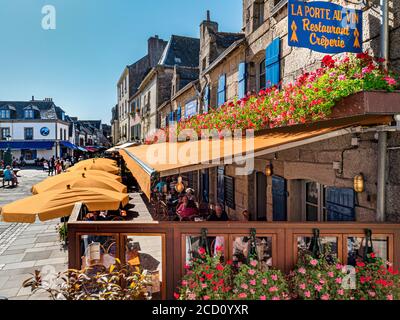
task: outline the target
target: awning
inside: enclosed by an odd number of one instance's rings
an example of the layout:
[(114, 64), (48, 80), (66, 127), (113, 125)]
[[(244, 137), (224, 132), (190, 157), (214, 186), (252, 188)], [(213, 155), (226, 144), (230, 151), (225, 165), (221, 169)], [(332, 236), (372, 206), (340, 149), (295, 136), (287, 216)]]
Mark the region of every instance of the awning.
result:
[(9, 148), (11, 149), (18, 150), (24, 149), (28, 150), (32, 150), (36, 149), (41, 150), (51, 150), (53, 147), (55, 142), (53, 141), (9, 141), (11, 142), (4, 141), (0, 141), (0, 148), (1, 150), (5, 150)]
[(93, 152), (97, 152), (99, 151), (99, 147), (89, 146), (85, 146), (85, 149), (90, 152), (95, 153)]
[(88, 151), (84, 148), (79, 146), (77, 146), (78, 150), (83, 152), (87, 152)]
[(316, 123), (265, 130), (256, 134), (255, 138), (225, 139), (204, 140), (173, 143), (161, 143), (150, 145), (143, 145), (125, 149), (120, 151), (127, 165), (144, 193), (149, 197), (151, 193), (151, 177), (158, 174), (162, 177), (222, 165), (249, 159), (259, 156), (273, 153), (311, 143), (351, 133), (351, 127), (376, 124), (386, 124), (391, 122), (392, 116), (365, 116), (359, 117), (342, 119), (331, 121), (323, 121)]
[(120, 150), (121, 149), (127, 148), (132, 146), (136, 144), (137, 143), (124, 143), (126, 144), (119, 145), (111, 148), (105, 151), (108, 152), (115, 152)]
[(68, 141), (60, 141), (60, 145), (61, 145), (67, 148), (74, 150), (78, 150), (78, 146), (75, 145)]

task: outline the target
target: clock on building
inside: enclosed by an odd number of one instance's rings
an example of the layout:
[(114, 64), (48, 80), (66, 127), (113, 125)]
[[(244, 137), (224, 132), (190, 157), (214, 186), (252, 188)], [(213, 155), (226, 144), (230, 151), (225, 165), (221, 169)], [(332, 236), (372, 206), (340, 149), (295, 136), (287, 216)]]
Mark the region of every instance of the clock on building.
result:
[(40, 129), (40, 132), (42, 136), (48, 136), (50, 132), (49, 128), (45, 127), (44, 127)]

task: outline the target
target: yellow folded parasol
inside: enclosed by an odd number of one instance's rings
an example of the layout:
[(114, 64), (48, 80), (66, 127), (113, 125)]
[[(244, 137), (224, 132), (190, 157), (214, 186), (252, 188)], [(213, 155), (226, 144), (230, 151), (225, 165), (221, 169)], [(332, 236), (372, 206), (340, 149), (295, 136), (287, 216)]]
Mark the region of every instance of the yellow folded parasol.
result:
[(117, 174), (119, 173), (119, 169), (116, 165), (106, 162), (101, 161), (97, 161), (94, 159), (90, 160), (92, 161), (86, 162), (80, 162), (75, 165), (66, 171), (71, 172), (83, 170), (98, 170), (108, 172), (113, 174)]
[(45, 190), (49, 190), (49, 186), (50, 187), (59, 182), (64, 182), (64, 187), (72, 181), (77, 178), (81, 178), (84, 173), (86, 178), (98, 178), (102, 179), (103, 178), (121, 182), (122, 178), (119, 176), (102, 171), (96, 170), (83, 170), (81, 171), (77, 171), (65, 173), (58, 175), (50, 177), (33, 186), (31, 190), (33, 194), (37, 194), (42, 192)]
[(100, 188), (122, 193), (127, 193), (127, 187), (114, 179), (111, 179), (107, 177), (98, 175), (90, 175), (90, 171), (87, 172), (83, 172), (80, 174), (65, 174), (66, 177), (63, 179), (47, 179), (50, 181), (44, 181), (36, 185), (32, 189), (32, 193), (37, 194), (45, 192), (50, 190), (61, 189), (65, 189), (66, 184), (68, 184), (73, 188)]
[(4, 206), (1, 210), (2, 220), (6, 222), (34, 223), (37, 216), (43, 221), (64, 217), (70, 215), (76, 203), (81, 202), (85, 204), (90, 211), (109, 210), (116, 210), (127, 205), (129, 201), (129, 195), (98, 188), (71, 188), (67, 185), (66, 188), (50, 191), (19, 200)]

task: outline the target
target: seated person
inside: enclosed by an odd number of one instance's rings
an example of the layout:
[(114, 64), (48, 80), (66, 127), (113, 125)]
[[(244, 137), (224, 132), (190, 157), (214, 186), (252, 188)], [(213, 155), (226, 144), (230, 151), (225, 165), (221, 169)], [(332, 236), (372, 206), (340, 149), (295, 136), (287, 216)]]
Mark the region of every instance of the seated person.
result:
[(191, 188), (187, 188), (186, 191), (186, 196), (187, 196), (189, 200), (196, 202), (196, 199), (194, 194), (194, 190)]
[(219, 204), (217, 204), (214, 211), (210, 216), (208, 219), (208, 221), (228, 221), (229, 219), (227, 214), (223, 208), (223, 206)]
[(193, 217), (198, 214), (198, 210), (194, 203), (191, 200), (190, 202), (187, 196), (184, 196), (182, 200), (182, 203), (178, 206), (177, 210), (177, 214), (181, 217), (181, 219), (189, 220)]
[(12, 182), (12, 186), (18, 185), (18, 181), (16, 176), (14, 172), (9, 165), (8, 165), (4, 171), (4, 180), (6, 181), (10, 181)]
[(155, 191), (159, 193), (163, 193), (164, 191), (165, 186), (167, 185), (166, 182), (165, 182), (161, 180), (161, 181), (158, 182), (155, 188)]

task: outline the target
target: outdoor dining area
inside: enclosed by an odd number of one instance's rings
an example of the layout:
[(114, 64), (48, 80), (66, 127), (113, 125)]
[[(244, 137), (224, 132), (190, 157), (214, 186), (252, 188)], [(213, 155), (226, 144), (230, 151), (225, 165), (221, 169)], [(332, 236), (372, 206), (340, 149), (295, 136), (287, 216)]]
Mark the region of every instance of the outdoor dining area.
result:
[(83, 160), (62, 174), (50, 177), (32, 187), (32, 196), (8, 204), (1, 208), (1, 220), (5, 222), (34, 223), (37, 219), (44, 221), (60, 218), (69, 217), (76, 203), (83, 203), (88, 210), (88, 214), (93, 220), (100, 216), (107, 217), (108, 211), (113, 212), (112, 217), (115, 218), (115, 211), (122, 218), (127, 215), (125, 209), (129, 202), (129, 196), (127, 193), (127, 187), (121, 183), (122, 179), (119, 174), (120, 170), (115, 160), (102, 158)]

